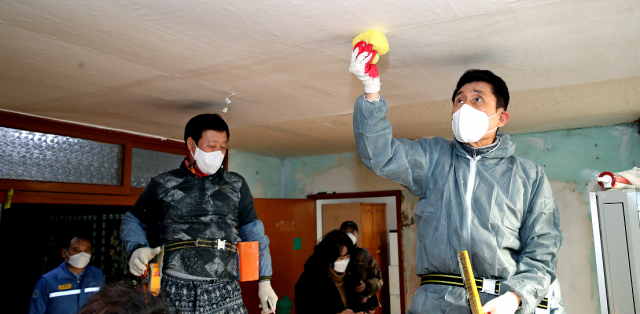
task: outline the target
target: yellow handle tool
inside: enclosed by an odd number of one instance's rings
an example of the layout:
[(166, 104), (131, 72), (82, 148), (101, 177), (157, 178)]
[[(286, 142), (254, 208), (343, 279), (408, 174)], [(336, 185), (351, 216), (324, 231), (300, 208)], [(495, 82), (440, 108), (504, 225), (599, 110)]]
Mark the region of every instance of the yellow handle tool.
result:
[(458, 259), (464, 284), (467, 294), (472, 314), (485, 314), (483, 310), (478, 291), (469, 256), (467, 251), (463, 251), (458, 253)]

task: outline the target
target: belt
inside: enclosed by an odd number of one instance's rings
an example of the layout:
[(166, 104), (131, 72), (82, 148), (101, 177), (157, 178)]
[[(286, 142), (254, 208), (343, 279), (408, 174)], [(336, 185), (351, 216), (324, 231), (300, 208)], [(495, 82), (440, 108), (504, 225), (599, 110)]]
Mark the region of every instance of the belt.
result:
[(236, 245), (220, 239), (201, 239), (199, 238), (195, 240), (189, 240), (177, 242), (166, 244), (164, 248), (165, 252), (179, 249), (192, 248), (210, 248), (228, 250), (228, 251), (237, 252)]
[[(443, 274), (437, 273), (429, 273), (431, 274), (420, 275), (421, 281), (420, 285), (433, 284), (437, 284), (464, 287), (464, 283), (462, 277), (458, 275)], [(494, 295), (499, 295), (500, 289), (500, 281), (495, 279), (483, 278), (475, 278), (477, 289), (481, 292), (488, 293)], [(548, 299), (544, 298), (540, 304), (536, 307), (543, 309), (548, 309)]]

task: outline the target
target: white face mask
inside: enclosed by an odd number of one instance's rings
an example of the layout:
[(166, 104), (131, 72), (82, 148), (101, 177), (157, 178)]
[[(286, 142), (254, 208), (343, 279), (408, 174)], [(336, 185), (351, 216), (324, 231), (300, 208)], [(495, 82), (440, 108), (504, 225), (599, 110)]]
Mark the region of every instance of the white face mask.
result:
[(350, 233), (347, 233), (347, 235), (352, 241), (355, 246), (357, 239), (357, 238), (354, 234)]
[(347, 266), (349, 262), (349, 259), (345, 259), (343, 260), (334, 262), (334, 268), (333, 268), (335, 272), (342, 273), (346, 271)]
[(208, 153), (201, 150), (196, 146), (196, 151), (195, 155), (191, 153), (197, 164), (199, 169), (203, 172), (209, 175), (216, 173), (221, 166), (224, 159), (224, 154), (220, 151), (216, 151)]
[(83, 252), (73, 255), (69, 255), (68, 251), (67, 254), (69, 257), (68, 263), (74, 267), (77, 268), (82, 268), (86, 267), (90, 260), (91, 256), (92, 255)]
[(484, 135), (497, 129), (497, 127), (487, 131), (489, 124), (489, 119), (504, 111), (501, 111), (489, 117), (483, 112), (474, 108), (467, 104), (463, 104), (461, 108), (452, 115), (452, 129), (456, 139), (463, 143), (474, 143), (480, 140)]

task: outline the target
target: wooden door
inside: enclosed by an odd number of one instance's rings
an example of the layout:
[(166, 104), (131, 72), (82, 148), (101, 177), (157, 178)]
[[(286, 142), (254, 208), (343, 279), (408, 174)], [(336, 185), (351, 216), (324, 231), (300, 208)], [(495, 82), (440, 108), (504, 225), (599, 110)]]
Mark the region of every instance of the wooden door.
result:
[[(342, 204), (326, 204), (322, 205), (322, 234), (323, 236), (334, 230), (338, 230), (344, 221), (354, 221), (359, 227), (362, 224), (361, 203), (344, 203)], [(358, 241), (357, 245), (361, 245), (360, 239)]]
[[(291, 313), (295, 313), (292, 303), (296, 301), (294, 293), (295, 285), (304, 268), (304, 263), (312, 255), (316, 242), (316, 221), (315, 200), (301, 199), (254, 199), (255, 208), (259, 218), (265, 226), (265, 232), (270, 240), (270, 251), (272, 260), (273, 276), (271, 284), (279, 298), (278, 307), (283, 307), (284, 314), (288, 308)], [(243, 300), (249, 314), (260, 314), (257, 281), (241, 283)], [(284, 297), (289, 298), (289, 302), (283, 302)]]
[(372, 256), (377, 262), (380, 269), (383, 275), (384, 286), (377, 294), (382, 306), (376, 310), (375, 314), (390, 313), (389, 300), (388, 275), (387, 246), (386, 209), (386, 204), (361, 203), (361, 209), (362, 225), (360, 229), (359, 235), (362, 242), (361, 246), (369, 251)]

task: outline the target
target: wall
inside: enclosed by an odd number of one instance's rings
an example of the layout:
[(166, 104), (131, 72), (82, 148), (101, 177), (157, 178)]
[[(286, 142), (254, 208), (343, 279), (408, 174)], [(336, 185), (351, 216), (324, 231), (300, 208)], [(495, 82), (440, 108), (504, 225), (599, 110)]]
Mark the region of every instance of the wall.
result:
[(283, 159), (276, 158), (257, 154), (249, 153), (233, 150), (229, 150), (229, 158), (228, 167), (229, 171), (237, 172), (243, 176), (247, 182), (254, 198), (284, 198), (282, 186), (282, 177)]
[(603, 171), (624, 171), (640, 165), (640, 136), (637, 124), (623, 124), (607, 127), (597, 127), (526, 134), (512, 136), (517, 143), (515, 155), (529, 159), (545, 167), (545, 171), (551, 183), (561, 216), (561, 228), (564, 234), (564, 242), (558, 254), (558, 276), (561, 283), (564, 303), (568, 313), (596, 313), (599, 303), (597, 296), (597, 284), (594, 249), (591, 222), (588, 210), (588, 202), (587, 185)]
[[(603, 171), (621, 171), (640, 165), (640, 136), (637, 124), (623, 124), (619, 125), (516, 135), (512, 137), (517, 143), (515, 155), (535, 162), (544, 166), (559, 206), (564, 243), (559, 253), (558, 275), (561, 281), (564, 303), (568, 313), (596, 313), (597, 303), (596, 278), (591, 225), (587, 202), (587, 184)], [(278, 159), (259, 155), (236, 152), (230, 155), (230, 170), (236, 169), (246, 177), (255, 195), (280, 195), (285, 198), (304, 198), (309, 194), (321, 192), (356, 192), (403, 189), (402, 216), (404, 237), (402, 241), (404, 256), (406, 306), (408, 310), (413, 295), (420, 282), (415, 274), (416, 228), (412, 218), (417, 199), (398, 184), (379, 177), (368, 170), (355, 153), (350, 153), (320, 156)], [(275, 169), (281, 164), (280, 170)]]

